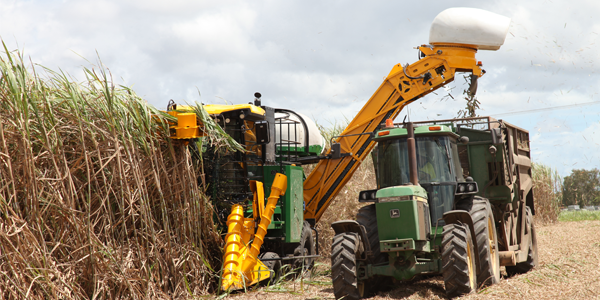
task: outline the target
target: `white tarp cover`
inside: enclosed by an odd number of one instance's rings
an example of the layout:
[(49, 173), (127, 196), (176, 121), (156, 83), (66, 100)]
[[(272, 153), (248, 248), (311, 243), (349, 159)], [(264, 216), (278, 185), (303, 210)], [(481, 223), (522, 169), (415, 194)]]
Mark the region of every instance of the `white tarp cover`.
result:
[[(297, 126), (291, 126), (285, 122), (282, 124), (275, 124), (276, 138), (276, 143), (281, 143), (281, 139), (286, 140), (295, 140), (300, 143), (297, 147), (304, 147), (305, 139), (304, 127), (300, 124)], [(322, 150), (325, 150), (325, 139), (321, 135), (317, 125), (314, 121), (305, 115), (297, 112), (295, 112), (305, 121), (309, 135), (308, 136), (309, 142), (309, 146), (316, 145), (321, 146)], [(288, 117), (293, 121), (300, 121), (295, 115), (292, 114)], [(274, 115), (276, 118), (285, 116), (283, 114), (278, 113)], [(281, 129), (281, 135), (278, 133)], [(290, 135), (288, 138), (288, 132), (289, 131)]]
[(480, 50), (498, 50), (503, 43), (508, 32), (510, 22), (510, 18), (494, 13), (480, 9), (459, 7), (447, 9), (438, 14), (432, 23), (430, 31), (429, 43), (455, 43), (477, 45)]

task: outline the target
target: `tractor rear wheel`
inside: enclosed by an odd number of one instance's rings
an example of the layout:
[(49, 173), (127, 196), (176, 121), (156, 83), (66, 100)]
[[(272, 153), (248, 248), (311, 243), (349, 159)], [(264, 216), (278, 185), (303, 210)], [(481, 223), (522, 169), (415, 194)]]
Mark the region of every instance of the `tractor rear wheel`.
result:
[(388, 261), (388, 254), (382, 254), (380, 250), (380, 242), (378, 234), (377, 219), (376, 213), (375, 204), (371, 204), (360, 208), (357, 214), (356, 219), (359, 224), (364, 226), (366, 230), (368, 240), (372, 253), (372, 257), (368, 258), (371, 264), (384, 263)]
[(531, 270), (538, 265), (538, 261), (537, 240), (535, 229), (533, 222), (533, 217), (530, 208), (526, 206), (526, 221), (529, 234), (530, 242), (528, 252), (527, 260), (523, 262), (518, 263), (514, 266), (506, 266), (506, 271), (509, 276), (513, 276), (517, 274), (522, 274), (527, 272)]
[(357, 258), (359, 258), (363, 250), (361, 246), (358, 234), (351, 232), (345, 232), (335, 235), (333, 239), (331, 259), (332, 271), (332, 277), (334, 293), (336, 299), (341, 299), (356, 300), (363, 297), (365, 287), (364, 283), (358, 281), (357, 270)]
[(457, 203), (457, 209), (465, 210), (469, 212), (472, 218), (475, 232), (473, 232), (478, 250), (479, 260), (480, 264), (477, 270), (478, 280), (478, 285), (487, 286), (500, 282), (500, 269), (497, 234), (493, 212), (488, 200), (481, 197), (475, 196), (469, 200)]
[(476, 263), (473, 242), (468, 226), (460, 224), (449, 224), (444, 226), (442, 242), (442, 272), (447, 296), (451, 298), (471, 293), (477, 289)]

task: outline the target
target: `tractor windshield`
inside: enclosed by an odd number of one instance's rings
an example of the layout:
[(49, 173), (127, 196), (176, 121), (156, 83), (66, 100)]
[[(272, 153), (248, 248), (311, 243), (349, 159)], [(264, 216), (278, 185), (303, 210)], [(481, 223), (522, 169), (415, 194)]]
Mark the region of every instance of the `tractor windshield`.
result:
[[(454, 169), (455, 165), (453, 151), (456, 146), (451, 144), (449, 137), (418, 137), (417, 135), (416, 140), (417, 164), (419, 183), (430, 183), (456, 182), (458, 177)], [(379, 142), (377, 157), (377, 178), (378, 188), (382, 188), (406, 184), (409, 182), (409, 176), (408, 153), (406, 138)]]
[[(442, 217), (443, 213), (452, 209), (457, 181), (463, 181), (462, 170), (458, 161), (457, 146), (455, 141), (446, 136), (436, 136), (422, 137), (416, 136), (417, 165), (419, 182), (428, 194), (432, 222), (435, 222)], [(407, 142), (405, 138), (379, 142), (376, 157), (376, 173), (378, 189), (405, 184), (409, 184), (409, 170)], [(443, 219), (439, 223), (443, 225)]]

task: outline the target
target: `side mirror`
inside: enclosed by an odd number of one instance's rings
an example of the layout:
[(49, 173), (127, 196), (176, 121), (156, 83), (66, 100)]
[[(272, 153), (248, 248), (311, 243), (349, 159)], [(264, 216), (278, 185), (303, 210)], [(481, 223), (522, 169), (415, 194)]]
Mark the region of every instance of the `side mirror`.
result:
[(371, 153), (371, 156), (375, 172), (375, 174), (377, 174), (378, 158), (377, 160), (378, 154), (378, 144), (376, 144), (373, 149)]
[(461, 136), (459, 139), (460, 142), (465, 145), (469, 143), (469, 138), (466, 136)]
[(331, 148), (330, 153), (332, 159), (336, 159), (341, 158), (341, 144), (339, 143), (335, 143), (335, 142), (331, 144)]
[(501, 144), (502, 142), (502, 135), (501, 128), (495, 128), (491, 129), (491, 134), (492, 144)]
[(268, 122), (264, 121), (260, 122), (256, 122), (255, 124), (255, 128), (256, 142), (258, 145), (264, 145), (269, 143), (270, 141), (269, 128)]

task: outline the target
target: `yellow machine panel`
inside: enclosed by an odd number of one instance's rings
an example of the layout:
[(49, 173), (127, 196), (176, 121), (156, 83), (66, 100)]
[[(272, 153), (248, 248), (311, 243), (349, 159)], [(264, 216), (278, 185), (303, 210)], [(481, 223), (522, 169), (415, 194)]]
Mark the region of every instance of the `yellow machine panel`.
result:
[(250, 109), (251, 113), (259, 115), (264, 115), (265, 111), (263, 108), (250, 104), (224, 105), (212, 104), (207, 104), (202, 107), (210, 114), (220, 114), (224, 112), (239, 110), (244, 109)]

